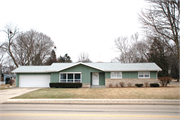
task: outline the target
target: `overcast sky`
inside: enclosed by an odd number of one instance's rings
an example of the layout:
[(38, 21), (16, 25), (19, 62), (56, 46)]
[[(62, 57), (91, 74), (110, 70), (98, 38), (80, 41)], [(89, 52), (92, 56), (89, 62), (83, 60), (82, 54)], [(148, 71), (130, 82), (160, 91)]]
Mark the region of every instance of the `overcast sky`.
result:
[[(110, 62), (115, 57), (119, 56), (119, 52), (115, 49), (114, 40), (121, 36), (130, 36), (137, 32), (141, 33), (141, 25), (138, 20), (138, 14), (143, 7), (144, 9), (145, 2), (142, 0), (11, 0), (0, 0), (0, 29), (2, 30), (6, 24), (12, 24), (18, 27), (20, 31), (27, 31), (31, 29), (41, 32), (49, 36), (54, 42), (56, 47), (57, 47), (56, 54), (57, 57), (64, 55), (66, 52), (72, 58), (73, 62), (77, 62), (79, 54), (83, 52), (88, 53), (91, 60), (94, 62), (100, 61), (105, 62)], [(0, 43), (2, 43), (5, 39), (4, 33), (0, 32)]]

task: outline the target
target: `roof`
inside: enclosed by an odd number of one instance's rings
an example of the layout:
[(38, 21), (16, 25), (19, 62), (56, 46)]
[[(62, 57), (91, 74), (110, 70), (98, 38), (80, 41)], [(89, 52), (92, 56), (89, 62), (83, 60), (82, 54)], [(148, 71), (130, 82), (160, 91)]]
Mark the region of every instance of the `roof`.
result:
[(51, 66), (21, 66), (12, 71), (14, 73), (46, 73), (48, 68)]
[(161, 71), (162, 69), (154, 63), (88, 63), (89, 65), (98, 67), (99, 68), (104, 69), (104, 71)]
[(77, 63), (54, 63), (50, 66), (21, 66), (13, 71), (11, 72), (18, 73), (43, 73), (56, 72), (61, 71), (65, 69), (70, 68), (77, 65), (81, 64), (87, 66), (103, 71), (161, 71), (162, 69), (154, 63), (84, 63), (81, 62)]

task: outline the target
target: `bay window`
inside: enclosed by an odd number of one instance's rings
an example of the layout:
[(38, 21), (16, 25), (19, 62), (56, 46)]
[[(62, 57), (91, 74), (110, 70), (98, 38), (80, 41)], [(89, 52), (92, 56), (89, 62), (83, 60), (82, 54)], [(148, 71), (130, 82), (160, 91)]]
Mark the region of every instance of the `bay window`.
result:
[(81, 81), (81, 73), (60, 73), (60, 82), (67, 83), (80, 83)]

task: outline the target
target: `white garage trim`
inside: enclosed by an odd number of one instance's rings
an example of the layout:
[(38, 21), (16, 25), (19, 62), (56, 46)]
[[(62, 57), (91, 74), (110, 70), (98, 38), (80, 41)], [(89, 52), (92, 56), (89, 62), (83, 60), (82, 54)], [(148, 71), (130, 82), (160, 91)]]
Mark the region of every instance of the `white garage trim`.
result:
[(19, 78), (19, 87), (49, 87), (50, 79), (50, 75), (20, 75)]

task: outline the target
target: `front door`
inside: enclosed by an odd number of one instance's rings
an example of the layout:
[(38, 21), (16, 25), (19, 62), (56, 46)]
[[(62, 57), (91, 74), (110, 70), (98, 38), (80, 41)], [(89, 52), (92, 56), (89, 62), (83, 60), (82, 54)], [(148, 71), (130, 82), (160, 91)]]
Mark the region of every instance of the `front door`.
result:
[(92, 85), (99, 85), (99, 73), (92, 73)]

